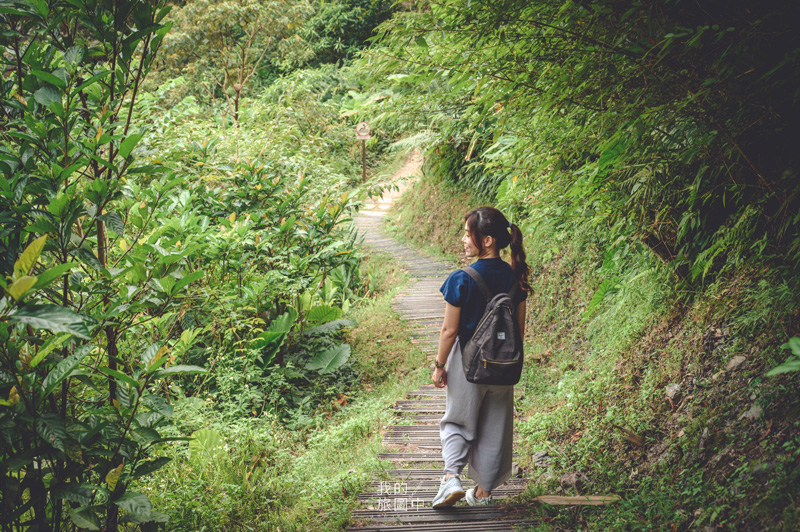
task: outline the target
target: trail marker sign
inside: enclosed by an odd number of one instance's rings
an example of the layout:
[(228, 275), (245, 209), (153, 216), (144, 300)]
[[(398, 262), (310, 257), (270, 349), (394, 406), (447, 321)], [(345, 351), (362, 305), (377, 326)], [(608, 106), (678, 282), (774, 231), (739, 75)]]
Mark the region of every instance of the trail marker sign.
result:
[(356, 128), (357, 140), (366, 140), (370, 139), (371, 129), (367, 122), (361, 122), (357, 124)]
[(356, 129), (357, 139), (361, 140), (362, 146), (362, 181), (366, 181), (366, 140), (370, 139), (371, 129), (367, 122), (361, 122), (357, 124)]

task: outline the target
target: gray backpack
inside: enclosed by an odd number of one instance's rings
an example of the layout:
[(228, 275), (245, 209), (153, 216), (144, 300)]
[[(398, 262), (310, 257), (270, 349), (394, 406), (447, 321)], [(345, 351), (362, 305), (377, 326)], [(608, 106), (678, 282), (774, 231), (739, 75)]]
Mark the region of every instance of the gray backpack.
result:
[(467, 380), (472, 383), (494, 385), (513, 385), (520, 381), (523, 364), (523, 344), (515, 312), (514, 296), (518, 288), (516, 282), (509, 293), (492, 294), (481, 275), (471, 267), (467, 267), (462, 269), (475, 281), (487, 301), (484, 313), (474, 334), (462, 349), (462, 364)]

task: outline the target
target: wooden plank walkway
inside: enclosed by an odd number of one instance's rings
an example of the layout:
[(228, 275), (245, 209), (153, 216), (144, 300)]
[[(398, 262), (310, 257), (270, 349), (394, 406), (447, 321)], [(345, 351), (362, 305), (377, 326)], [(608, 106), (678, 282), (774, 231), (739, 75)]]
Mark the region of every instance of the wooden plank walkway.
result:
[[(398, 422), (413, 422), (385, 427), (384, 442), (387, 452), (378, 454), (379, 458), (392, 462), (396, 468), (383, 471), (383, 478), (375, 478), (359, 496), (362, 508), (353, 512), (351, 532), (386, 532), (391, 531), (426, 532), (527, 530), (536, 525), (541, 525), (541, 521), (527, 518), (532, 505), (504, 504), (503, 500), (525, 490), (527, 479), (513, 478), (492, 493), (497, 503), (487, 507), (470, 507), (463, 502), (452, 508), (432, 509), (431, 501), (438, 489), (443, 463), (437, 423), (445, 411), (445, 391), (428, 385), (406, 393), (408, 399), (397, 401), (394, 408)], [(378, 208), (361, 212), (353, 221), (363, 241), (363, 246), (374, 252), (387, 253), (400, 262), (413, 279), (393, 300), (392, 307), (406, 321), (409, 337), (432, 361), (437, 349), (439, 329), (444, 315), (444, 303), (438, 290), (445, 278), (456, 266), (448, 261), (437, 259), (387, 236), (379, 229), (386, 210)], [(475, 485), (467, 479), (463, 483), (465, 490)]]

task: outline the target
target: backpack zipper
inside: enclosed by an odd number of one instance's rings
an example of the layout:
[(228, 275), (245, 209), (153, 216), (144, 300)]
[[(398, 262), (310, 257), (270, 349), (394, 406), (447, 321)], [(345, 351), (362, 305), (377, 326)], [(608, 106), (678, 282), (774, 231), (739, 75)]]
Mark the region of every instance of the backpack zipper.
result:
[(486, 359), (484, 359), (484, 368), (487, 368), (487, 363), (490, 363), (498, 365), (508, 365), (517, 364), (520, 362), (518, 361), (506, 362), (502, 362), (492, 361), (490, 362)]

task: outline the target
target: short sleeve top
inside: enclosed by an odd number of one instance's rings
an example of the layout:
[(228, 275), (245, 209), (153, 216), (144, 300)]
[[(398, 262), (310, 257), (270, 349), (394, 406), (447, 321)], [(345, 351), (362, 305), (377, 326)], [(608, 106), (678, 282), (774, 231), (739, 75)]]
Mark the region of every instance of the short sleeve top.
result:
[[(446, 302), (461, 309), (458, 335), (461, 346), (464, 346), (474, 333), (480, 319), (488, 302), (481, 292), (476, 282), (465, 272), (461, 270), (456, 270), (449, 275), (440, 289)], [(514, 282), (514, 275), (510, 265), (499, 258), (479, 259), (470, 266), (482, 276), (492, 294), (503, 292), (509, 293), (512, 288)], [(519, 289), (514, 303), (518, 304), (526, 299), (527, 293)]]

